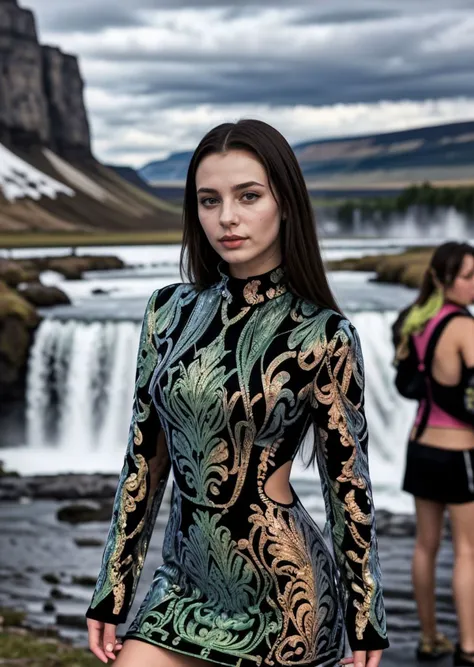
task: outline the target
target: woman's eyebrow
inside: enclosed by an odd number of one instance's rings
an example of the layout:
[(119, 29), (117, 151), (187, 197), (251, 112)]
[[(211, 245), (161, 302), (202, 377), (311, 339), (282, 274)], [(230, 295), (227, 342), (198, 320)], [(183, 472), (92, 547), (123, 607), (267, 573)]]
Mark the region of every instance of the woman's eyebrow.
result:
[[(256, 181), (249, 181), (244, 183), (232, 186), (231, 190), (236, 191), (247, 188), (252, 186), (256, 186), (265, 187), (264, 185)], [(201, 187), (196, 193), (209, 193), (214, 194), (218, 192), (216, 189), (210, 188)]]

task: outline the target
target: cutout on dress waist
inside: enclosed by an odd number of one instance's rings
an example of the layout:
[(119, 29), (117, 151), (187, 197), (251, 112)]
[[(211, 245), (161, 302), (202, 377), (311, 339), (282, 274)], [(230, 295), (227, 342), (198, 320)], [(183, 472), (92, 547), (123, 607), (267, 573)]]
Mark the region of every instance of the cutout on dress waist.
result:
[[(290, 506), (294, 504), (295, 500), (295, 496), (290, 483), (289, 484), (289, 479), (293, 461), (289, 460), (281, 465), (274, 471), (272, 473), (265, 482), (263, 489), (264, 493), (271, 501), (283, 506)], [(268, 487), (269, 483), (272, 488), (269, 492)], [(280, 477), (282, 483), (280, 486)], [(274, 486), (275, 481), (278, 483)]]

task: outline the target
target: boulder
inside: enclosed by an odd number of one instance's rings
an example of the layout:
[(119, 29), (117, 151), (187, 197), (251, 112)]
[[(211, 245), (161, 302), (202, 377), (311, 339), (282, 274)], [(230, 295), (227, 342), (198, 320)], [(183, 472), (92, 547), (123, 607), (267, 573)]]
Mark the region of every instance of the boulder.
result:
[(362, 257), (358, 258), (348, 258), (341, 260), (334, 260), (327, 262), (326, 268), (331, 271), (352, 271), (375, 272), (374, 282), (379, 282), (403, 285), (412, 288), (420, 288), (422, 281), (433, 252), (433, 248), (413, 248), (398, 254), (388, 254)]
[(39, 273), (36, 269), (23, 267), (21, 264), (15, 261), (2, 258), (0, 258), (0, 280), (10, 287), (14, 287), (23, 282), (38, 280)]
[(60, 474), (58, 475), (16, 476), (10, 475), (0, 476), (0, 500), (18, 500), (25, 498), (64, 500), (73, 500), (88, 499), (99, 500), (103, 499), (110, 502), (114, 497), (117, 486), (117, 475), (89, 474)]
[(46, 286), (39, 283), (31, 283), (19, 288), (19, 293), (31, 304), (38, 307), (48, 307), (58, 305), (67, 305), (71, 303), (69, 298), (60, 288), (53, 286)]
[(91, 537), (79, 537), (74, 539), (75, 544), (80, 548), (87, 547), (102, 547), (104, 543), (102, 539)]
[(69, 523), (74, 524), (89, 522), (104, 521), (110, 521), (112, 514), (112, 502), (99, 504), (94, 502), (83, 502), (64, 506), (58, 510), (57, 515), (58, 520)]
[(86, 618), (84, 614), (63, 614), (57, 614), (56, 619), (56, 623), (58, 626), (62, 626), (70, 628), (81, 629), (86, 629)]
[(84, 576), (73, 576), (72, 581), (73, 584), (85, 587), (95, 587), (97, 581), (96, 577), (86, 575)]

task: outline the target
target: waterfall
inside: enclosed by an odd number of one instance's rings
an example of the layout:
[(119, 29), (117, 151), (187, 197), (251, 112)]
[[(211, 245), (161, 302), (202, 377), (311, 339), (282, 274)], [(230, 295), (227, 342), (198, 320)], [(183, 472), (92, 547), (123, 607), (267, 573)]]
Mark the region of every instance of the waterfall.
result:
[(98, 453), (103, 458), (123, 449), (123, 444), (126, 440), (130, 416), (135, 373), (136, 352), (138, 347), (140, 324), (135, 322), (95, 322), (89, 323), (73, 320), (66, 321), (46, 319), (40, 324), (30, 356), (27, 385), (27, 443), (30, 448), (50, 453), (51, 458), (64, 457), (69, 453), (70, 469), (77, 463), (81, 469), (81, 457), (95, 457)]
[[(140, 324), (132, 321), (90, 323), (74, 320), (64, 321), (45, 318), (39, 328), (30, 357), (27, 392), (27, 416), (28, 452), (40, 468), (39, 458), (45, 459), (45, 468), (52, 471), (69, 470), (114, 472), (119, 469), (124, 451), (130, 418)], [(393, 383), (391, 325), (395, 318), (395, 312), (378, 312), (368, 311), (349, 314), (360, 335), (365, 362), (366, 376), (366, 408), (370, 439), (370, 460), (374, 490), (381, 504), (392, 507), (396, 495), (398, 507), (400, 500), (399, 494), (408, 430), (414, 416), (415, 407), (396, 393)], [(305, 469), (297, 458), (292, 475), (304, 485), (313, 485), (314, 471)]]

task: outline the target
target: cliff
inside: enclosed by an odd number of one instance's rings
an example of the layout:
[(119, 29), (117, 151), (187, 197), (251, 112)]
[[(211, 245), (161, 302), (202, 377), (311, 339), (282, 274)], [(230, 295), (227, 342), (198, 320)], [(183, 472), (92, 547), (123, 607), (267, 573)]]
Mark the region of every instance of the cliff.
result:
[(39, 41), (33, 12), (19, 6), (17, 0), (0, 0), (0, 233), (13, 234), (24, 232), (80, 233), (149, 231), (158, 232), (181, 229), (180, 207), (162, 201), (136, 184), (131, 184), (103, 166), (92, 156), (89, 124), (84, 99), (84, 85), (77, 58), (55, 47), (42, 45)]
[(43, 46), (39, 43), (33, 12), (18, 6), (17, 0), (0, 0), (0, 142), (20, 148), (29, 148), (33, 145), (46, 146), (64, 156), (87, 156), (91, 155), (89, 126), (83, 98), (83, 84), (77, 60), (74, 56), (64, 54), (57, 48)]

